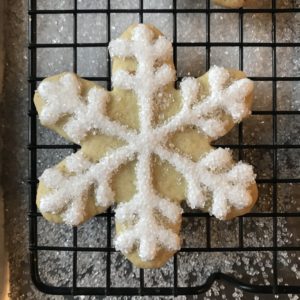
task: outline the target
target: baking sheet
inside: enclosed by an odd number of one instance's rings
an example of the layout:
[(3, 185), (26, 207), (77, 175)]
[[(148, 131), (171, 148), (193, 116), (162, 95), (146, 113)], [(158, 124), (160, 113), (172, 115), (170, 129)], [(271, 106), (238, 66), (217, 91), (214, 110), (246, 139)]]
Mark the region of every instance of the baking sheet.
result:
[[(5, 194), (6, 216), (6, 230), (10, 252), (12, 289), (12, 299), (46, 299), (32, 286), (28, 269), (27, 238), (27, 159), (27, 93), (26, 6), (25, 1), (15, 2), (8, 0), (8, 20), (6, 24), (7, 41), (6, 46), (9, 50), (7, 57), (7, 72), (5, 78), (5, 105), (2, 104), (2, 125), (4, 133), (3, 166), (2, 180)], [(273, 253), (266, 251), (258, 253), (180, 253), (178, 257), (179, 273), (178, 281), (180, 286), (194, 286), (203, 283), (210, 273), (217, 270), (232, 274), (254, 283), (270, 284), (272, 277), (271, 262)], [(70, 253), (41, 251), (39, 259), (41, 280), (53, 285), (71, 285), (72, 275), (69, 271), (72, 262)], [(37, 43), (72, 42), (72, 15), (40, 15), (37, 20)], [(38, 49), (37, 76), (46, 76), (73, 68), (72, 48)], [(79, 253), (78, 286), (94, 285), (104, 286), (103, 254), (95, 253), (91, 254)], [(244, 69), (249, 76), (272, 76), (272, 58), (271, 47), (250, 47), (244, 49)], [(106, 49), (96, 48), (78, 48), (78, 73), (82, 76), (106, 76)], [(261, 14), (249, 13), (244, 16), (244, 41), (255, 42), (271, 42), (272, 17), (269, 13)], [(178, 33), (177, 38), (178, 42), (205, 41), (206, 23), (205, 14), (178, 14)], [(177, 72), (179, 76), (190, 75), (197, 76), (205, 72), (205, 59), (206, 49), (202, 47), (187, 48), (181, 47), (178, 51)], [(268, 115), (253, 115), (244, 125), (244, 143), (272, 144), (272, 117)], [(219, 13), (211, 16), (211, 41), (227, 42), (238, 41), (238, 13), (227, 14)], [(106, 42), (105, 15), (97, 14), (89, 17), (78, 15), (78, 42)], [(245, 219), (244, 245), (270, 246), (273, 227), (269, 218)], [(113, 286), (139, 286), (139, 272), (118, 253), (113, 253), (111, 276)], [(72, 231), (63, 225), (55, 226), (39, 218), (38, 229), (39, 245), (70, 245), (72, 241)], [(300, 82), (278, 81), (277, 86), (277, 107), (281, 110), (300, 110)], [(277, 49), (277, 76), (299, 76), (299, 47), (286, 47)], [(212, 219), (212, 246), (233, 246), (237, 244), (238, 220), (222, 223)], [(299, 14), (288, 13), (277, 16), (277, 42), (299, 42)], [(281, 283), (299, 283), (299, 253), (279, 252), (279, 276)], [(278, 144), (291, 143), (299, 145), (299, 115), (290, 116), (280, 115), (278, 119)], [(299, 178), (299, 149), (278, 150), (278, 177)], [(78, 243), (82, 245), (104, 245), (105, 229), (99, 218), (92, 220), (80, 227), (78, 233)], [(279, 184), (278, 189), (278, 211), (300, 211), (299, 184)], [(253, 163), (260, 178), (270, 178), (272, 174), (272, 150), (245, 150), (244, 157), (248, 162)], [(196, 218), (183, 224), (183, 245), (197, 246), (204, 242), (205, 220)], [(211, 63), (231, 67), (239, 67), (239, 47), (211, 47)], [(299, 222), (283, 219), (279, 221), (278, 242), (287, 245), (299, 245)], [(207, 299), (253, 299), (253, 295), (247, 294), (221, 283), (216, 283), (206, 295)], [(272, 110), (272, 83), (267, 81), (261, 81), (256, 84), (254, 110)], [(145, 271), (145, 286), (172, 286), (172, 263), (161, 269)], [(51, 166), (69, 154), (69, 150), (38, 150), (38, 175), (47, 167)], [(116, 37), (130, 24), (138, 21), (138, 14), (113, 14), (111, 18), (112, 39)], [(172, 39), (172, 14), (156, 14), (144, 14), (144, 21), (153, 23)], [(264, 183), (260, 188), (260, 199), (255, 211), (271, 212), (272, 186)], [(59, 144), (67, 142), (38, 124), (38, 144)], [(41, 1), (37, 1), (39, 9), (72, 9), (73, 1)], [(203, 8), (206, 1), (177, 0), (178, 8)], [(78, 8), (104, 8), (106, 1), (90, 1), (78, 0)], [(152, 1), (144, 1), (144, 8), (170, 8), (172, 1)], [(110, 2), (113, 8), (138, 8), (138, 1), (114, 1)], [(239, 132), (235, 129), (221, 141), (236, 144)], [(299, 7), (299, 1), (280, 1), (276, 4), (281, 7)], [(272, 1), (259, 1), (261, 7), (270, 7)], [(49, 296), (49, 299), (64, 299), (59, 296)], [(271, 295), (260, 299), (273, 299)], [(287, 295), (279, 299), (289, 299)]]

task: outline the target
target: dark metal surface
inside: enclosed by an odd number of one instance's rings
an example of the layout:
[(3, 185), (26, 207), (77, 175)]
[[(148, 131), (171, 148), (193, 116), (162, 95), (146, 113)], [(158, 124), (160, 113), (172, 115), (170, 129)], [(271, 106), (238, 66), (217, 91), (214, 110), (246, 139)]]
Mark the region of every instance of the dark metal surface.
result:
[[(29, 109), (29, 197), (30, 259), (32, 280), (39, 290), (49, 294), (72, 295), (186, 295), (199, 294), (208, 290), (216, 279), (226, 281), (232, 285), (248, 292), (261, 293), (300, 293), (300, 286), (287, 286), (278, 284), (278, 275), (277, 270), (278, 266), (277, 257), (278, 251), (300, 251), (300, 246), (294, 246), (290, 247), (277, 245), (277, 218), (282, 217), (300, 217), (300, 212), (290, 213), (277, 212), (277, 183), (300, 183), (300, 178), (289, 178), (281, 179), (277, 178), (278, 171), (277, 160), (277, 149), (299, 148), (299, 145), (277, 144), (277, 115), (293, 115), (300, 114), (300, 111), (277, 111), (276, 102), (276, 81), (299, 81), (299, 77), (278, 77), (276, 69), (276, 47), (299, 47), (300, 43), (277, 43), (276, 38), (276, 14), (289, 12), (300, 13), (300, 9), (276, 9), (276, 0), (272, 0), (272, 8), (264, 9), (211, 9), (209, 0), (206, 9), (177, 9), (176, 0), (173, 0), (173, 9), (143, 9), (143, 0), (140, 0), (140, 9), (111, 9), (109, 0), (106, 9), (77, 10), (77, 1), (74, 0), (74, 9), (68, 10), (37, 10), (37, 0), (29, 0), (29, 9), (28, 13), (31, 20), (29, 30)], [(77, 228), (73, 228), (73, 245), (69, 247), (45, 246), (39, 246), (37, 242), (37, 218), (41, 216), (35, 205), (37, 184), (37, 149), (68, 149), (78, 150), (78, 145), (45, 145), (37, 144), (37, 114), (32, 100), (37, 84), (42, 78), (37, 76), (37, 48), (61, 47), (73, 49), (73, 71), (77, 72), (77, 47), (106, 47), (109, 43), (100, 43), (86, 44), (77, 42), (77, 14), (102, 13), (107, 14), (107, 32), (109, 41), (111, 36), (110, 13), (128, 13), (139, 13), (140, 22), (143, 22), (143, 13), (173, 13), (173, 32), (174, 60), (176, 65), (177, 47), (206, 46), (206, 69), (210, 68), (210, 50), (212, 46), (238, 46), (240, 55), (239, 66), (243, 70), (243, 52), (245, 47), (272, 47), (272, 77), (251, 77), (255, 81), (271, 81), (273, 86), (272, 111), (254, 111), (253, 115), (271, 115), (273, 120), (273, 140), (271, 145), (260, 144), (256, 145), (244, 145), (243, 140), (243, 125), (239, 124), (239, 132), (238, 145), (219, 145), (238, 150), (239, 159), (243, 159), (243, 149), (271, 149), (273, 153), (273, 173), (271, 179), (260, 179), (257, 183), (268, 183), (272, 185), (273, 193), (273, 211), (264, 213), (257, 212), (247, 214), (247, 217), (260, 217), (271, 218), (273, 222), (273, 243), (271, 247), (244, 246), (243, 239), (243, 217), (239, 217), (239, 243), (237, 247), (224, 248), (211, 246), (210, 223), (211, 218), (208, 214), (197, 212), (183, 214), (184, 218), (195, 217), (206, 217), (206, 247), (196, 248), (182, 248), (179, 252), (214, 252), (273, 251), (273, 281), (269, 286), (259, 285), (252, 285), (222, 273), (213, 273), (202, 286), (194, 287), (178, 287), (178, 278), (177, 255), (173, 259), (174, 276), (172, 287), (163, 288), (145, 287), (144, 282), (144, 271), (140, 270), (140, 287), (117, 288), (111, 286), (111, 253), (115, 251), (111, 239), (111, 226), (113, 214), (110, 210), (96, 218), (105, 218), (107, 223), (107, 247), (77, 247)], [(73, 256), (73, 282), (71, 287), (62, 287), (50, 286), (44, 283), (39, 276), (38, 268), (39, 264), (38, 253), (43, 250), (54, 251), (70, 251)], [(72, 14), (74, 18), (73, 43), (53, 44), (37, 44), (37, 23), (36, 18), (38, 14), (62, 14)], [(77, 252), (106, 252), (106, 287), (77, 287)], [(207, 22), (206, 42), (200, 43), (177, 43), (177, 27), (176, 14), (181, 12), (190, 13), (205, 13)], [(210, 16), (212, 12), (233, 13), (239, 13), (239, 41), (231, 43), (211, 43), (210, 38)], [(272, 43), (243, 43), (243, 21), (244, 13), (272, 13)], [(107, 64), (108, 72), (107, 77), (87, 77), (87, 79), (95, 81), (106, 81), (110, 90), (111, 84), (110, 61), (109, 58)]]

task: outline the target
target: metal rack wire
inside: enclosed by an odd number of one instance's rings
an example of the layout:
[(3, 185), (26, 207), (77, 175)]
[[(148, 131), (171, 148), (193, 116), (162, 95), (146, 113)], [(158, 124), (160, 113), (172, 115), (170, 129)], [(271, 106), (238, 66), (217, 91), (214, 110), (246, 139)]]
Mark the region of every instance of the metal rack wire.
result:
[[(177, 9), (177, 1), (173, 0), (173, 7), (166, 9), (144, 9), (143, 0), (139, 0), (140, 5), (138, 9), (112, 9), (109, 0), (106, 9), (78, 9), (77, 1), (74, 0), (74, 8), (67, 10), (37, 10), (37, 0), (29, 0), (29, 75), (29, 176), (29, 222), (30, 234), (29, 238), (31, 273), (32, 279), (38, 289), (49, 294), (72, 295), (186, 295), (199, 294), (208, 290), (215, 280), (224, 280), (236, 287), (249, 292), (262, 293), (300, 293), (300, 286), (287, 286), (278, 284), (278, 263), (277, 259), (278, 251), (300, 251), (300, 246), (285, 247), (277, 245), (277, 223), (279, 217), (300, 217), (300, 213), (282, 213), (277, 211), (277, 184), (282, 183), (300, 183), (300, 179), (290, 178), (282, 179), (278, 178), (277, 149), (286, 149), (299, 148), (300, 145), (278, 144), (277, 137), (277, 115), (295, 115), (300, 113), (299, 111), (278, 111), (276, 105), (277, 89), (275, 84), (279, 81), (299, 81), (299, 77), (277, 77), (277, 47), (299, 47), (300, 43), (278, 43), (276, 39), (276, 15), (282, 13), (300, 13), (300, 9), (276, 9), (276, 0), (272, 0), (272, 8), (260, 9), (218, 9), (210, 7), (210, 1), (206, 0), (206, 9)], [(105, 218), (107, 226), (107, 247), (79, 247), (77, 241), (77, 228), (73, 228), (73, 245), (69, 247), (41, 246), (37, 244), (37, 219), (41, 216), (35, 205), (37, 185), (37, 149), (61, 149), (70, 148), (76, 151), (79, 147), (75, 145), (42, 145), (37, 143), (37, 114), (32, 100), (38, 81), (44, 79), (37, 76), (37, 48), (61, 47), (73, 49), (73, 71), (77, 72), (77, 47), (107, 47), (108, 43), (78, 43), (77, 38), (77, 14), (104, 13), (107, 17), (107, 37), (109, 42), (111, 35), (111, 13), (138, 13), (140, 22), (143, 22), (143, 13), (159, 13), (168, 13), (173, 15), (173, 32), (174, 60), (176, 65), (177, 47), (201, 46), (206, 48), (206, 69), (210, 68), (210, 53), (211, 47), (217, 47), (234, 46), (239, 48), (239, 68), (243, 70), (244, 47), (270, 47), (272, 51), (272, 77), (252, 77), (253, 81), (268, 81), (272, 83), (272, 110), (266, 111), (254, 111), (253, 115), (268, 115), (272, 117), (273, 123), (273, 139), (271, 145), (257, 144), (252, 145), (244, 144), (243, 137), (243, 124), (239, 125), (238, 143), (234, 145), (225, 145), (238, 151), (239, 159), (243, 159), (243, 149), (269, 149), (273, 151), (273, 173), (271, 179), (261, 179), (257, 182), (261, 184), (271, 184), (273, 192), (272, 196), (273, 211), (266, 213), (249, 213), (246, 217), (262, 217), (271, 218), (273, 223), (273, 244), (269, 247), (250, 247), (244, 245), (243, 223), (244, 217), (239, 217), (239, 243), (237, 247), (211, 247), (211, 217), (205, 213), (184, 213), (184, 218), (195, 217), (206, 218), (206, 247), (182, 248), (180, 252), (216, 252), (271, 251), (273, 255), (273, 282), (269, 285), (254, 285), (239, 280), (223, 273), (215, 273), (210, 276), (204, 285), (196, 287), (178, 287), (178, 271), (177, 256), (175, 255), (173, 261), (173, 287), (146, 287), (144, 280), (144, 271), (140, 269), (140, 286), (121, 288), (111, 286), (111, 254), (115, 251), (111, 239), (111, 226), (113, 214), (110, 210), (98, 217)], [(58, 287), (48, 285), (42, 281), (39, 275), (39, 266), (38, 253), (43, 250), (56, 251), (67, 251), (73, 254), (73, 281), (71, 287)], [(71, 14), (74, 20), (73, 33), (73, 43), (49, 44), (43, 44), (37, 43), (37, 16), (43, 14)], [(97, 251), (106, 253), (106, 287), (77, 287), (77, 277), (78, 251), (83, 252)], [(206, 14), (206, 41), (197, 43), (186, 43), (177, 42), (177, 13), (201, 13)], [(254, 43), (244, 42), (243, 23), (245, 13), (268, 13), (272, 15), (272, 41), (268, 43)], [(239, 41), (222, 43), (216, 42), (211, 42), (210, 30), (211, 24), (211, 13), (239, 13)], [(95, 81), (105, 81), (110, 90), (111, 65), (108, 58), (107, 67), (108, 71), (107, 76), (99, 77), (88, 77), (87, 79)]]

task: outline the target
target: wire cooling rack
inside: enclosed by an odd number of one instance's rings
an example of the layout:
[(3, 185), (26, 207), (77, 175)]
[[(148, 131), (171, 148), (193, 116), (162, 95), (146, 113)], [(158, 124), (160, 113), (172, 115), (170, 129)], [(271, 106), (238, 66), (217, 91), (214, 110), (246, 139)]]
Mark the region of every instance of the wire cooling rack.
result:
[[(295, 184), (300, 183), (300, 178), (278, 178), (278, 151), (298, 149), (299, 145), (289, 143), (279, 144), (277, 139), (278, 133), (278, 117), (283, 115), (289, 117), (300, 113), (295, 110), (277, 110), (277, 82), (298, 82), (300, 77), (277, 77), (277, 47), (299, 47), (299, 43), (278, 43), (276, 39), (276, 17), (283, 13), (300, 13), (300, 8), (292, 8), (278, 9), (274, 0), (270, 8), (258, 9), (233, 9), (211, 8), (210, 0), (206, 0), (206, 8), (200, 9), (187, 9), (177, 8), (177, 1), (173, 0), (172, 8), (160, 9), (145, 9), (143, 0), (139, 0), (139, 8), (133, 9), (112, 9), (109, 0), (105, 9), (78, 9), (78, 1), (74, 0), (73, 9), (53, 10), (38, 10), (37, 0), (29, 0), (29, 97), (30, 101), (29, 108), (29, 218), (30, 234), (29, 238), (31, 274), (33, 281), (39, 290), (49, 294), (72, 295), (186, 295), (199, 294), (208, 290), (216, 280), (223, 280), (236, 287), (249, 292), (258, 293), (300, 293), (300, 284), (287, 286), (280, 283), (278, 279), (278, 251), (300, 251), (300, 246), (284, 246), (278, 245), (278, 220), (285, 217), (294, 218), (300, 218), (300, 212), (278, 212), (278, 184)], [(211, 47), (238, 47), (239, 55), (239, 68), (244, 69), (244, 52), (247, 47), (266, 47), (271, 49), (272, 57), (272, 76), (266, 77), (252, 77), (251, 80), (269, 82), (272, 86), (272, 110), (254, 111), (252, 115), (263, 115), (272, 117), (272, 139), (271, 144), (245, 144), (243, 137), (243, 124), (238, 125), (238, 143), (233, 145), (222, 145), (235, 149), (238, 154), (239, 159), (243, 159), (243, 154), (245, 149), (271, 150), (272, 170), (271, 178), (263, 179), (258, 179), (258, 184), (268, 184), (272, 191), (272, 210), (268, 212), (253, 212), (238, 218), (238, 245), (233, 247), (228, 246), (214, 247), (211, 242), (211, 227), (212, 219), (208, 214), (199, 212), (185, 213), (184, 218), (201, 218), (205, 220), (206, 230), (206, 241), (203, 247), (183, 247), (179, 253), (203, 253), (224, 252), (228, 253), (252, 251), (258, 252), (269, 251), (272, 256), (271, 265), (272, 281), (268, 284), (254, 284), (220, 272), (210, 274), (205, 283), (197, 286), (183, 287), (178, 285), (178, 255), (174, 256), (172, 264), (173, 274), (171, 284), (167, 287), (150, 287), (145, 285), (145, 270), (139, 270), (139, 286), (118, 287), (112, 286), (111, 269), (113, 264), (111, 257), (114, 251), (111, 235), (111, 227), (114, 214), (110, 211), (95, 218), (102, 218), (107, 228), (106, 247), (89, 247), (78, 245), (78, 229), (73, 227), (71, 236), (72, 242), (70, 246), (54, 245), (41, 246), (38, 242), (38, 221), (41, 217), (35, 203), (38, 180), (37, 163), (37, 151), (41, 149), (69, 149), (76, 151), (79, 147), (75, 145), (65, 145), (39, 144), (37, 138), (37, 114), (32, 100), (37, 84), (44, 78), (37, 75), (37, 50), (51, 48), (68, 48), (73, 50), (73, 71), (76, 72), (78, 64), (77, 57), (78, 47), (107, 47), (108, 43), (79, 43), (77, 39), (78, 24), (77, 19), (79, 14), (83, 15), (92, 13), (99, 13), (106, 14), (107, 40), (111, 40), (111, 13), (135, 13), (139, 15), (139, 21), (143, 22), (143, 13), (167, 13), (173, 15), (173, 40), (175, 65), (177, 60), (177, 51), (179, 47), (204, 47), (206, 51), (206, 69), (210, 68), (211, 52)], [(73, 17), (73, 43), (37, 43), (37, 16), (50, 14), (67, 14)], [(58, 286), (44, 282), (39, 273), (40, 265), (39, 255), (41, 251), (66, 252), (71, 256), (70, 272), (72, 276), (69, 285)], [(88, 254), (94, 252), (100, 252), (105, 254), (106, 273), (103, 286), (91, 285), (87, 287), (78, 285), (78, 252)], [(201, 13), (206, 15), (206, 42), (177, 42), (177, 17), (178, 13)], [(257, 43), (253, 42), (244, 42), (243, 22), (246, 13), (263, 13), (270, 14), (272, 18), (272, 38), (270, 42)], [(237, 13), (239, 18), (239, 36), (237, 42), (211, 42), (211, 13)], [(259, 217), (270, 218), (272, 226), (272, 242), (270, 246), (262, 247), (254, 245), (244, 245), (244, 220)], [(107, 59), (107, 76), (85, 77), (89, 80), (107, 82), (107, 86), (110, 90), (111, 62)]]

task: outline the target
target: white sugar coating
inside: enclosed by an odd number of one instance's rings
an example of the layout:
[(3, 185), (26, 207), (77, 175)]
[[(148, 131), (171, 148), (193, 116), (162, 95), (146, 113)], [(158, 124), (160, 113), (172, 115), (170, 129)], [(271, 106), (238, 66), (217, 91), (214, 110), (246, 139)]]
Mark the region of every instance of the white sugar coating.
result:
[(84, 157), (83, 153), (79, 151), (79, 152), (72, 154), (65, 159), (65, 164), (67, 169), (71, 172), (77, 173), (81, 173), (85, 171), (92, 166), (92, 163), (86, 159)]
[(59, 170), (55, 168), (47, 169), (40, 178), (48, 188), (52, 190), (51, 193), (40, 199), (40, 211), (48, 213), (62, 213), (64, 222), (70, 225), (78, 225), (83, 221), (88, 189), (93, 185), (96, 187), (96, 205), (103, 207), (109, 207), (113, 202), (114, 194), (108, 183), (114, 170), (127, 161), (133, 159), (131, 152), (130, 146), (125, 146), (118, 149), (114, 152), (108, 155), (98, 163), (93, 165), (88, 161), (84, 157), (80, 152), (73, 154), (66, 159), (66, 167), (70, 172), (75, 173), (65, 177)]
[[(119, 205), (116, 211), (116, 218), (120, 221), (134, 221), (136, 215), (142, 215), (145, 207), (149, 207), (153, 210), (157, 211), (167, 219), (171, 223), (176, 223), (178, 220), (182, 212), (182, 210), (178, 204), (169, 201), (158, 196), (154, 197), (154, 201), (150, 202), (146, 197), (145, 194), (137, 194), (130, 202), (122, 203)], [(150, 191), (148, 192), (154, 194), (154, 191)]]
[(80, 90), (80, 86), (79, 82), (74, 74), (68, 73), (61, 77), (60, 82), (47, 82), (45, 81), (40, 84), (38, 88), (38, 91), (42, 98), (46, 103), (46, 109), (41, 110), (40, 119), (43, 125), (51, 124), (55, 124), (59, 119), (59, 117), (72, 113), (76, 110), (77, 106), (81, 103), (79, 94)]
[[(122, 126), (117, 123), (109, 121), (107, 117), (105, 117), (106, 103), (109, 98), (108, 92), (102, 89), (95, 87), (89, 90), (85, 103), (80, 95), (80, 84), (76, 76), (70, 73), (67, 73), (61, 77), (57, 83), (47, 82), (42, 82), (38, 88), (39, 93), (46, 103), (40, 114), (41, 123), (45, 125), (50, 124), (54, 124), (61, 118), (67, 115), (71, 115), (63, 129), (73, 141), (77, 143), (84, 139), (87, 133), (100, 128), (103, 133), (107, 133), (111, 135), (117, 135), (124, 138), (134, 135), (126, 130), (124, 126)], [(52, 99), (50, 104), (48, 99)], [(61, 93), (57, 93), (58, 89)]]
[(64, 176), (59, 172), (57, 170), (51, 169), (46, 169), (43, 174), (43, 180), (46, 185), (50, 188), (57, 188), (61, 185), (61, 181), (64, 180)]
[[(135, 244), (139, 244), (139, 255), (142, 260), (147, 261), (154, 259), (157, 252), (158, 246), (162, 247), (168, 250), (173, 251), (179, 250), (180, 246), (180, 237), (171, 230), (164, 227), (158, 224), (153, 214), (147, 213), (147, 209), (144, 209), (144, 212), (140, 215), (138, 220), (136, 224), (131, 228), (126, 230), (122, 233), (118, 235), (115, 241), (115, 245), (116, 249), (121, 251), (126, 254), (130, 252)], [(137, 205), (142, 205), (139, 201)]]
[(97, 206), (108, 207), (114, 203), (114, 193), (110, 186), (111, 175), (123, 164), (136, 159), (136, 186), (137, 192), (129, 202), (119, 204), (116, 209), (116, 221), (122, 224), (127, 224), (125, 230), (118, 234), (115, 242), (116, 249), (128, 254), (137, 245), (140, 259), (147, 261), (154, 259), (158, 250), (164, 248), (170, 251), (177, 251), (180, 246), (180, 238), (176, 233), (161, 224), (157, 219), (162, 215), (166, 223), (176, 223), (183, 211), (178, 204), (157, 194), (152, 185), (151, 158), (153, 154), (170, 163), (186, 179), (187, 185), (186, 195), (188, 204), (193, 208), (204, 208), (208, 200), (212, 203), (208, 212), (223, 220), (233, 207), (240, 209), (250, 205), (251, 197), (248, 187), (256, 181), (252, 167), (242, 163), (234, 164), (228, 149), (220, 149), (212, 150), (197, 162), (168, 149), (164, 145), (169, 135), (186, 126), (194, 126), (214, 139), (228, 132), (224, 127), (227, 123), (222, 119), (226, 113), (236, 123), (251, 113), (245, 101), (253, 89), (253, 83), (247, 79), (242, 79), (229, 83), (230, 77), (228, 70), (215, 66), (210, 69), (208, 75), (210, 94), (201, 100), (201, 83), (195, 78), (186, 78), (181, 82), (182, 107), (181, 111), (161, 125), (156, 127), (152, 125), (154, 101), (163, 101), (154, 97), (161, 88), (175, 81), (175, 70), (166, 63), (172, 55), (172, 47), (170, 42), (162, 36), (155, 40), (153, 33), (147, 26), (140, 24), (133, 31), (131, 40), (118, 39), (110, 43), (109, 49), (112, 57), (135, 57), (137, 64), (136, 73), (130, 74), (124, 70), (117, 70), (112, 77), (113, 86), (120, 89), (133, 90), (137, 97), (140, 125), (139, 133), (109, 119), (106, 115), (106, 104), (109, 100), (109, 93), (102, 89), (94, 87), (88, 93), (86, 97), (81, 97), (81, 87), (78, 79), (75, 75), (67, 73), (62, 75), (58, 82), (44, 81), (37, 90), (45, 101), (41, 114), (41, 121), (45, 124), (54, 124), (62, 117), (69, 115), (63, 129), (74, 142), (83, 143), (87, 134), (97, 131), (123, 140), (128, 144), (112, 151), (95, 163), (89, 162), (81, 153), (73, 155), (66, 160), (66, 168), (70, 171), (69, 175), (62, 174), (56, 169), (46, 170), (41, 179), (51, 191), (47, 196), (41, 198), (40, 208), (42, 212), (61, 213), (65, 222), (71, 225), (78, 225), (84, 218), (84, 212), (87, 199), (86, 193), (93, 185), (95, 193), (95, 202)]
[(112, 57), (120, 56), (125, 57), (130, 57), (134, 56), (137, 60), (139, 64), (135, 75), (131, 75), (127, 72), (123, 70), (118, 71), (113, 75), (112, 80), (114, 86), (125, 89), (133, 89), (140, 99), (143, 98), (143, 102), (152, 100), (146, 100), (147, 98), (151, 98), (155, 91), (169, 83), (175, 81), (175, 70), (165, 64), (160, 67), (155, 69), (154, 66), (157, 61), (166, 61), (172, 54), (172, 48), (171, 43), (164, 37), (160, 37), (153, 43), (152, 41), (154, 33), (145, 26), (140, 25), (135, 28), (132, 36), (132, 40), (128, 41), (120, 39), (111, 42), (109, 46), (110, 53)]
[(223, 68), (220, 68), (215, 66), (210, 69), (209, 75), (209, 82), (211, 89), (211, 99), (208, 100), (213, 104), (225, 109), (228, 114), (232, 117), (235, 122), (240, 120), (244, 118), (250, 114), (250, 110), (248, 106), (245, 101), (246, 96), (250, 94), (254, 90), (254, 85), (252, 81), (246, 78), (238, 80), (231, 84), (228, 88), (224, 88), (225, 85), (229, 78), (229, 72)]
[(44, 212), (53, 213), (59, 211), (63, 211), (62, 215), (64, 222), (71, 225), (78, 224), (83, 220), (84, 216), (84, 212), (86, 200), (86, 195), (83, 194), (87, 191), (87, 185), (82, 181), (77, 180), (73, 177), (68, 178), (61, 176), (61, 172), (53, 168), (53, 169), (46, 170), (40, 178), (40, 180), (44, 181), (45, 185), (52, 190), (52, 193), (42, 198), (40, 202), (40, 210)]
[(213, 66), (209, 71), (208, 75), (211, 94), (195, 105), (190, 106), (198, 100), (200, 96), (201, 88), (196, 79), (190, 78), (184, 79), (181, 85), (181, 92), (183, 99), (183, 109), (167, 124), (159, 129), (160, 133), (174, 130), (179, 128), (184, 125), (190, 125), (192, 124), (196, 126), (213, 139), (219, 138), (227, 132), (226, 127), (228, 121), (221, 118), (224, 117), (224, 113), (220, 113), (220, 109), (222, 109), (230, 116), (231, 116), (234, 122), (238, 122), (249, 115), (251, 111), (246, 101), (246, 96), (252, 92), (254, 87), (253, 82), (248, 79), (241, 79), (234, 82), (227, 87), (225, 87), (230, 77), (228, 71), (223, 68)]
[(72, 117), (68, 121), (64, 127), (65, 132), (76, 142), (78, 143), (83, 140), (87, 133), (93, 130), (101, 130), (102, 133), (120, 137), (125, 139), (134, 136), (134, 132), (130, 132), (124, 127), (115, 122), (111, 122), (105, 115), (106, 107), (106, 102), (108, 101), (109, 97), (107, 92), (101, 89), (96, 88), (92, 88), (89, 92), (87, 96), (87, 103), (80, 102), (77, 107)]
[(201, 88), (196, 79), (189, 77), (185, 77), (187, 78), (183, 78), (182, 82), (180, 84), (181, 93), (183, 100), (183, 108), (185, 109), (189, 109), (190, 105), (191, 105), (197, 100), (198, 96), (201, 91)]
[(208, 153), (203, 159), (196, 163), (194, 163), (176, 153), (171, 152), (165, 149), (158, 148), (155, 153), (173, 165), (186, 179), (188, 185), (187, 196), (187, 203), (193, 208), (203, 208), (207, 199), (203, 198), (207, 189), (212, 192), (212, 206), (210, 210), (211, 214), (220, 219), (224, 219), (231, 207), (242, 208), (248, 206), (251, 202), (252, 197), (248, 188), (251, 184), (255, 182), (255, 177), (252, 166), (242, 163), (233, 164), (229, 150), (219, 148)]
[(220, 91), (223, 87), (225, 83), (229, 80), (230, 76), (229, 72), (225, 69), (223, 68), (213, 67), (213, 68), (210, 73), (209, 71), (208, 78), (209, 82), (211, 91), (213, 93), (216, 91)]
[(233, 163), (231, 152), (229, 149), (228, 149), (219, 148), (214, 151), (211, 152), (207, 155), (201, 160), (201, 165), (206, 168), (212, 171), (218, 171), (222, 165), (222, 169), (226, 169), (228, 170)]

